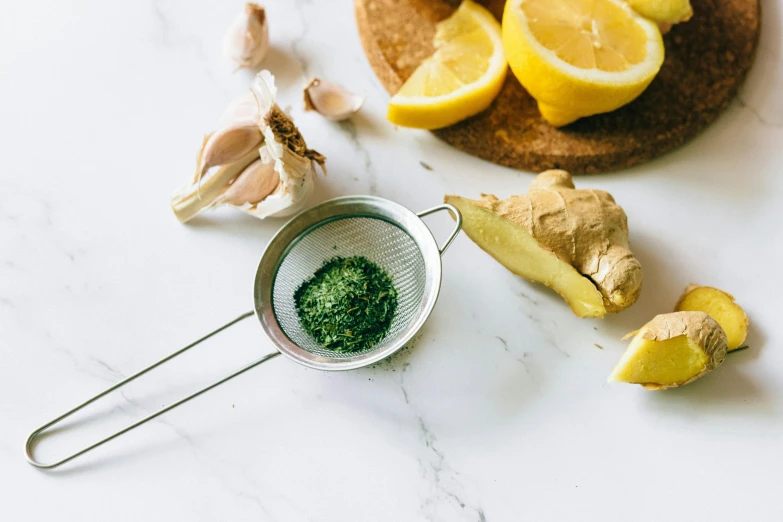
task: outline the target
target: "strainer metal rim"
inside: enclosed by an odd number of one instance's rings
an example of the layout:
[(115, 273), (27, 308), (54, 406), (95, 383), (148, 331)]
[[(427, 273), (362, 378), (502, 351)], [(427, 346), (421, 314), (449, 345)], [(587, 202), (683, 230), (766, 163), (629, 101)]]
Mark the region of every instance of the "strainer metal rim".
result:
[[(389, 200), (374, 196), (348, 196), (332, 199), (312, 207), (291, 219), (272, 237), (259, 262), (254, 283), (254, 311), (266, 334), (278, 350), (289, 359), (310, 368), (328, 371), (344, 371), (366, 366), (385, 359), (405, 346), (420, 329), (431, 314), (440, 291), (442, 276), (441, 251), (434, 236), (420, 216), (404, 206)], [(351, 357), (336, 359), (319, 356), (300, 347), (287, 336), (279, 323), (274, 310), (273, 289), (278, 270), (286, 255), (308, 231), (339, 219), (364, 217), (384, 220), (406, 232), (418, 247), (425, 266), (425, 283), (422, 300), (418, 313), (401, 335), (384, 347)], [(451, 206), (442, 206), (454, 212), (459, 213)]]

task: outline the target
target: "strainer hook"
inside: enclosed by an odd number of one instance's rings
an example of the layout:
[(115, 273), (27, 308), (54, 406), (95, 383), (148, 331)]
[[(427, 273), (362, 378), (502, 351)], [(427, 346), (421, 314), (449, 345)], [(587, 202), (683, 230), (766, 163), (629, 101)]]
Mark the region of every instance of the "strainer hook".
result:
[(442, 247), (439, 247), (439, 251), (442, 256), (454, 240), (462, 228), (462, 216), (459, 210), (451, 204), (442, 204), (418, 213), (417, 216), (421, 218), (434, 213), (442, 211), (449, 211), (452, 216), (455, 220), (456, 224), (451, 234), (444, 243)]

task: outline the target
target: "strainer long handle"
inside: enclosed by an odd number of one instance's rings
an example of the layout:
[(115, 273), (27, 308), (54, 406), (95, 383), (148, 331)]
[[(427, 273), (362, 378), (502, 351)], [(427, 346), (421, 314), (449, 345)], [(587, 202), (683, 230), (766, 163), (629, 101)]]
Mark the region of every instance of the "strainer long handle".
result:
[(43, 469), (50, 469), (55, 468), (80, 456), (105, 443), (110, 441), (200, 395), (220, 385), (266, 361), (280, 355), (279, 351), (264, 356), (228, 375), (202, 388), (194, 393), (158, 410), (153, 413), (66, 457), (53, 463), (45, 464), (35, 460), (33, 453), (35, 445), (39, 437), (48, 429), (94, 402), (109, 394), (194, 347), (204, 341), (246, 318), (253, 315), (252, 311), (243, 314), (190, 344), (180, 349), (92, 397), (79, 405), (33, 431), (26, 440), (25, 447), (26, 460), (33, 466)]
[(456, 223), (455, 227), (452, 232), (443, 245), (439, 249), (441, 256), (445, 252), (461, 230), (462, 226), (462, 216), (459, 210), (451, 204), (443, 204), (438, 206), (428, 209), (417, 214), (418, 217), (422, 218), (428, 215), (441, 211), (449, 211), (455, 219)]

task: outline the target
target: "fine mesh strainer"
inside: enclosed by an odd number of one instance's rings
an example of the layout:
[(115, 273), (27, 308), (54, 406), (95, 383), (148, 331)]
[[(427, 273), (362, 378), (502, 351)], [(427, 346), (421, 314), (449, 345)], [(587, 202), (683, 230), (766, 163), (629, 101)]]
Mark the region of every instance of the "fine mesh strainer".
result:
[[(247, 312), (203, 337), (105, 390), (32, 432), (25, 443), (26, 460), (32, 465), (44, 469), (55, 468), (141, 425), (266, 361), (280, 354), (308, 367), (323, 370), (348, 370), (363, 367), (384, 359), (402, 348), (422, 326), (434, 307), (441, 286), (441, 256), (461, 229), (462, 217), (454, 206), (444, 204), (417, 214), (391, 201), (371, 196), (351, 196), (330, 200), (305, 211), (292, 219), (271, 239), (259, 263), (254, 283), (254, 311)], [(229, 375), (54, 463), (47, 464), (34, 460), (33, 451), (38, 437), (51, 427), (92, 403), (181, 354), (254, 313), (278, 351), (266, 355)], [(338, 255), (344, 257), (363, 256), (383, 268), (391, 277), (398, 294), (398, 305), (388, 333), (379, 343), (361, 352), (341, 353), (328, 350), (319, 345), (302, 329), (295, 308), (294, 291), (328, 260)], [(421, 218), (439, 211), (449, 211), (456, 218), (456, 226), (441, 248)]]

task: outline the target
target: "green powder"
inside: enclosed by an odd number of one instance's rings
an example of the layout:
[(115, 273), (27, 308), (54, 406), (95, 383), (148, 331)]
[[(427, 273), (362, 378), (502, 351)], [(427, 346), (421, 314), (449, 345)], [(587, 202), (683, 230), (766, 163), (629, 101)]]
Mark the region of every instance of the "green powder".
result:
[(339, 352), (357, 352), (372, 347), (384, 338), (388, 332), (397, 307), (397, 292), (389, 275), (376, 264), (363, 257), (348, 258), (336, 257), (328, 261), (297, 289), (294, 295), (297, 313), (303, 329), (325, 348)]

